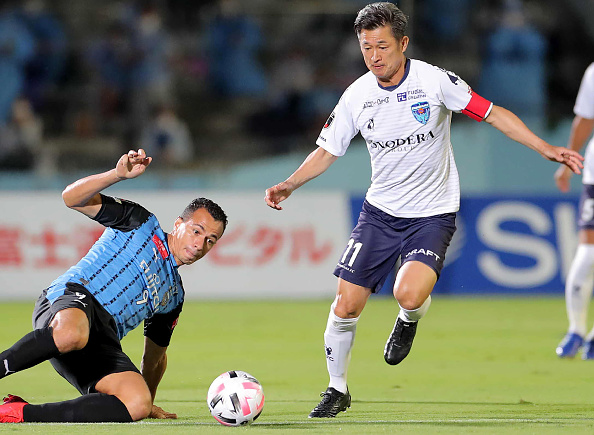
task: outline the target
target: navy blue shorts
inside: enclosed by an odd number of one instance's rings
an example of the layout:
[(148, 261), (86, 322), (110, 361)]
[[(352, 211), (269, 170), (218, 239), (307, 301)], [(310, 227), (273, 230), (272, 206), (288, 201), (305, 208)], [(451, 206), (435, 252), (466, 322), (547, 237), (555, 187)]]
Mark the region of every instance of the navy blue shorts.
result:
[(375, 292), (380, 290), (389, 274), (394, 268), (400, 256), (402, 264), (408, 261), (419, 261), (431, 267), (436, 273), (438, 278), (443, 267), (446, 251), (456, 229), (455, 221), (457, 213), (450, 213), (427, 217), (413, 218), (400, 218), (389, 215), (365, 201), (356, 226), (353, 230), (346, 248), (336, 267), (334, 274), (348, 282), (368, 288)]
[(578, 225), (580, 229), (594, 229), (594, 185), (583, 184), (583, 187), (579, 205), (579, 214)]

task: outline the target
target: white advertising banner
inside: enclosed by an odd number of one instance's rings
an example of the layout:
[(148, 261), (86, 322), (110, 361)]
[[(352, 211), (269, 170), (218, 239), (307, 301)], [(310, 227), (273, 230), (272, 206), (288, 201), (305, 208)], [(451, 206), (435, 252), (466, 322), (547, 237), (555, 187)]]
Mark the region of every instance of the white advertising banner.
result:
[[(262, 192), (243, 192), (232, 194), (225, 192), (210, 191), (197, 193), (216, 201), (229, 216), (229, 225), (223, 237), (208, 255), (194, 265), (180, 267), (187, 299), (258, 298), (333, 298), (337, 281), (332, 272), (345, 247), (351, 227), (348, 196), (339, 192), (319, 193), (298, 192), (283, 204), (284, 210), (276, 212), (265, 205)], [(0, 299), (8, 300), (36, 298), (44, 288), (81, 258), (103, 231), (103, 227), (79, 213), (64, 206), (59, 192), (35, 193), (0, 193)], [(196, 192), (182, 191), (126, 192), (113, 189), (105, 193), (139, 202), (156, 215), (165, 231), (170, 231), (176, 218), (187, 204), (196, 196)]]

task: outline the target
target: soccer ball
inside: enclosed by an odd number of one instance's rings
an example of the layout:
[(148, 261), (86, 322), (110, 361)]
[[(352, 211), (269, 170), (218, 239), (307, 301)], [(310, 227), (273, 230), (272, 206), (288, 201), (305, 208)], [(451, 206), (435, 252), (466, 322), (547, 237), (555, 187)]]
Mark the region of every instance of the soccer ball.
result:
[(256, 378), (246, 372), (237, 370), (223, 373), (216, 378), (212, 383), (207, 394), (207, 403), (212, 416), (220, 423), (227, 426), (237, 426), (250, 424), (260, 416), (264, 405), (264, 394), (262, 386)]

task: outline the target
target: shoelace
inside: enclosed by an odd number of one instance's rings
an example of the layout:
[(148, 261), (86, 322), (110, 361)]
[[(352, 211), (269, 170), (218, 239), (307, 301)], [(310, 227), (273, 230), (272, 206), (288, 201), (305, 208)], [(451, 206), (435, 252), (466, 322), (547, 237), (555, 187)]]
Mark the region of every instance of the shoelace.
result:
[(319, 404), (324, 404), (330, 402), (331, 396), (331, 394), (326, 392), (322, 392), (320, 395), (321, 398), (322, 396), (322, 402)]

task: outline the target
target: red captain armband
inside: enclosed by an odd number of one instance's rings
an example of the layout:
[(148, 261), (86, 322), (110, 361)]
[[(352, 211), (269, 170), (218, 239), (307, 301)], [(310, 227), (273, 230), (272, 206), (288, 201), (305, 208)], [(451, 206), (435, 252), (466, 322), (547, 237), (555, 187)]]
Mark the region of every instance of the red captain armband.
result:
[(473, 92), (470, 100), (465, 109), (462, 110), (462, 113), (475, 120), (481, 122), (488, 114), (492, 106), (492, 102), (489, 101), (477, 94)]

